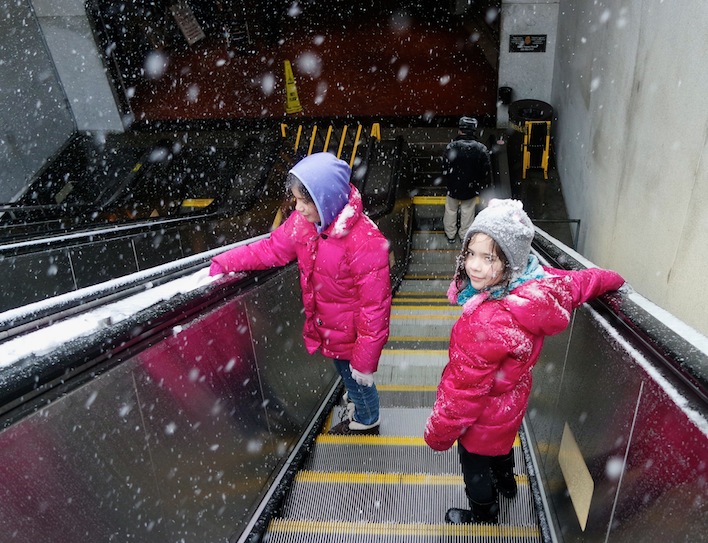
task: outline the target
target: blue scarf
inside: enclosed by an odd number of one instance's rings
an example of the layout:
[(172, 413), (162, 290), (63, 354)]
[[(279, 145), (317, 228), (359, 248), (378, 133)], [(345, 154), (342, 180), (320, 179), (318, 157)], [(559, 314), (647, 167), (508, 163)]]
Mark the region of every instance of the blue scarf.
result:
[(510, 282), (509, 286), (497, 285), (481, 290), (476, 290), (467, 278), (467, 286), (458, 294), (457, 303), (462, 306), (470, 299), (481, 292), (488, 292), (488, 299), (500, 299), (517, 287), (524, 283), (529, 281), (544, 278), (545, 272), (540, 263), (535, 255), (529, 255), (527, 266), (520, 276)]

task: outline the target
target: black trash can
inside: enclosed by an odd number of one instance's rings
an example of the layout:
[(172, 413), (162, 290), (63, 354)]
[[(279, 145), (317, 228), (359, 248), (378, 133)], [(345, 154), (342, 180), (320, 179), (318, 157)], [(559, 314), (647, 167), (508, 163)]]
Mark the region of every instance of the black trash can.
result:
[(553, 107), (547, 103), (539, 100), (532, 99), (516, 100), (510, 104), (508, 112), (509, 121), (513, 126), (522, 132), (525, 121), (551, 121), (553, 117)]

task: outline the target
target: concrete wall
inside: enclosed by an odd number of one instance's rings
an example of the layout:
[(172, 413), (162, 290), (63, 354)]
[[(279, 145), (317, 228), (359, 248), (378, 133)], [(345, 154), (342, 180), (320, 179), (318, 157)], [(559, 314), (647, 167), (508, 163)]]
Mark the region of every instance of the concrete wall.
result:
[(598, 265), (619, 270), (639, 293), (708, 336), (708, 287), (704, 276), (708, 263), (708, 76), (708, 34), (704, 28), (708, 17), (708, 2), (693, 0), (679, 3), (650, 0), (599, 1), (595, 0), (561, 0), (551, 102), (555, 108), (554, 149), (569, 216), (583, 221), (578, 250)]
[(0, 154), (0, 202), (12, 202), (23, 193), (29, 180), (38, 172), (47, 159), (58, 151), (76, 130), (107, 131), (123, 131), (123, 125), (90, 29), (82, 0), (22, 0), (5, 4), (0, 21)]
[(42, 165), (45, 160), (60, 148), (74, 130), (74, 121), (65, 95), (44, 42), (41, 30), (28, 1), (4, 3), (0, 14), (0, 202), (10, 202), (23, 192), (27, 181)]
[[(551, 99), (559, 4), (560, 0), (502, 0), (499, 59), (499, 87), (507, 86), (512, 88), (512, 100), (532, 99), (550, 103)], [(546, 52), (522, 52), (510, 51), (510, 35), (546, 35)], [(508, 123), (508, 106), (497, 103), (497, 127), (506, 127)]]
[(33, 6), (75, 119), (78, 130), (95, 131), (123, 131), (123, 124), (89, 25), (83, 0), (32, 0)]

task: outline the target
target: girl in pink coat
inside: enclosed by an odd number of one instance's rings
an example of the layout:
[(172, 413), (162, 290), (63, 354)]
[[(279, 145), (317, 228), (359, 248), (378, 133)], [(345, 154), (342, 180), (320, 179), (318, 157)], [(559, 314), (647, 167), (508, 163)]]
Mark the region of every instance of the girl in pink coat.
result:
[(541, 266), (530, 250), (534, 229), (520, 202), (513, 200), (492, 200), (487, 208), (480, 212), (466, 234), (454, 278), (447, 294), (452, 304), (462, 305), (462, 315), (452, 328), (448, 363), (443, 372), (434, 405), (423, 435), (429, 447), (440, 451), (449, 449), (456, 439), (466, 492), (471, 509), (450, 508), (446, 514), (446, 521), (455, 524), (475, 522), (498, 523), (498, 492), (511, 499), (517, 494), (514, 473), (513, 444), (526, 410), (532, 383), (531, 371), (539, 357), (545, 336), (560, 333), (569, 323), (573, 309), (592, 298), (621, 286), (625, 280), (615, 272), (596, 268), (579, 271), (565, 271)]
[(391, 302), (388, 242), (375, 225), (364, 213), (360, 193), (349, 181), (352, 172), (347, 163), (326, 152), (313, 154), (301, 160), (289, 172), (287, 186), (296, 200), (295, 212), (267, 238), (223, 253), (211, 259), (210, 275), (246, 270), (265, 269), (284, 265), (297, 259), (305, 318), (303, 334), (305, 346), (310, 354), (318, 350), (333, 361), (344, 383), (348, 397), (348, 418), (329, 431), (336, 434), (379, 434), (379, 398), (373, 377), (377, 369), (381, 352), (388, 338)]

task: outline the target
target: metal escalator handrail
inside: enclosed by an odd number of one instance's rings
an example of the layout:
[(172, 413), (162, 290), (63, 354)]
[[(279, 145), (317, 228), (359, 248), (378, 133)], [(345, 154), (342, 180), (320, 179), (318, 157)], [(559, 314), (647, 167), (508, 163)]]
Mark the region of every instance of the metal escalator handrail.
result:
[[(616, 293), (609, 293), (590, 303), (599, 306), (605, 315), (610, 317), (618, 331), (631, 337), (667, 369), (700, 398), (702, 402), (708, 403), (708, 354), (703, 350), (634, 301), (629, 296)], [(579, 255), (570, 249), (561, 247), (544, 234), (538, 228), (533, 244), (534, 248), (555, 267), (574, 270), (585, 269), (586, 265), (582, 263)]]
[(208, 220), (218, 216), (219, 211), (207, 214), (202, 214), (197, 217), (193, 215), (186, 215), (170, 218), (162, 217), (145, 221), (84, 227), (83, 229), (74, 229), (62, 233), (43, 235), (37, 238), (31, 236), (27, 239), (11, 241), (4, 243), (0, 241), (0, 253), (7, 252), (21, 252), (25, 249), (30, 250), (37, 247), (58, 247), (85, 239), (91, 242), (103, 239), (113, 238), (130, 237), (184, 222), (193, 222), (198, 219)]

